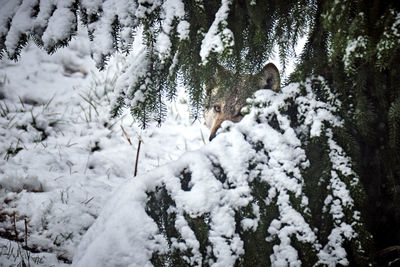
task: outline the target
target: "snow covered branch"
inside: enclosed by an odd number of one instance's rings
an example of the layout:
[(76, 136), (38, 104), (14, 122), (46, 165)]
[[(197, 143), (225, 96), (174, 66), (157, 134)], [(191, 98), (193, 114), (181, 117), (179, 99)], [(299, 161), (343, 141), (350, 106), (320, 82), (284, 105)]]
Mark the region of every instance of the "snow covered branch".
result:
[[(237, 264), (270, 265), (274, 266), (327, 264), (333, 266), (338, 264), (347, 265), (354, 262), (362, 265), (368, 258), (367, 234), (364, 228), (358, 201), (353, 196), (359, 194), (360, 184), (348, 158), (334, 139), (333, 130), (341, 125), (341, 121), (335, 114), (336, 106), (319, 100), (311, 90), (311, 83), (324, 84), (317, 79), (301, 86), (292, 84), (279, 93), (268, 90), (258, 91), (250, 102), (249, 114), (238, 124), (224, 123), (222, 132), (214, 140), (199, 151), (189, 152), (178, 160), (128, 182), (116, 192), (113, 198), (83, 240), (74, 259), (76, 266), (106, 266), (108, 262), (145, 266), (151, 263), (155, 265), (230, 266)], [(315, 173), (313, 150), (309, 150), (310, 144), (328, 148), (317, 155), (325, 169)]]

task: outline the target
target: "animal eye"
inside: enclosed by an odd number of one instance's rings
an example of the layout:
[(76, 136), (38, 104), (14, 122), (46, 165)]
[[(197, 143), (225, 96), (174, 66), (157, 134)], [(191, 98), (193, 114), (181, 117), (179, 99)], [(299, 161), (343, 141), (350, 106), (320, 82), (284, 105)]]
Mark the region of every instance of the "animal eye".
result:
[(221, 111), (221, 107), (219, 105), (215, 105), (214, 108), (215, 112), (220, 113)]

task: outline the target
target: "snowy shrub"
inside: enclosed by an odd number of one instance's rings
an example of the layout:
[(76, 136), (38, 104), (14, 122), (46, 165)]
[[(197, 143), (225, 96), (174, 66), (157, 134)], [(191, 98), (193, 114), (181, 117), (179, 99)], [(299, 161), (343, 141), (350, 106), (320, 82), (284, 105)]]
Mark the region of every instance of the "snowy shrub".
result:
[(148, 266), (152, 264), (156, 266), (284, 266), (341, 265), (366, 266), (370, 261), (370, 234), (366, 231), (361, 214), (364, 194), (350, 160), (335, 140), (335, 133), (343, 123), (335, 114), (339, 104), (321, 79), (316, 78), (301, 85), (291, 84), (278, 93), (268, 90), (259, 90), (249, 102), (248, 114), (237, 125), (226, 121), (214, 141), (197, 151), (188, 152), (178, 160), (127, 182), (114, 195), (97, 220), (84, 237), (74, 257), (74, 265), (79, 266), (102, 266), (117, 265)]

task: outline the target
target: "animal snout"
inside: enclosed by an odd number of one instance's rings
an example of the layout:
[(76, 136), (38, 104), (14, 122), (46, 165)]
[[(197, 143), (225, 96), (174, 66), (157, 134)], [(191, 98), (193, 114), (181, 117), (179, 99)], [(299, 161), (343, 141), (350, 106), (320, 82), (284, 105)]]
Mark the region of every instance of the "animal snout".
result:
[(216, 131), (214, 132), (212, 132), (209, 137), (209, 141), (213, 141), (211, 140), (214, 139), (216, 136)]
[(216, 137), (216, 134), (218, 130), (221, 126), (221, 125), (224, 120), (224, 119), (219, 118), (221, 119), (217, 119), (212, 128), (211, 131), (209, 138), (209, 142), (210, 141)]

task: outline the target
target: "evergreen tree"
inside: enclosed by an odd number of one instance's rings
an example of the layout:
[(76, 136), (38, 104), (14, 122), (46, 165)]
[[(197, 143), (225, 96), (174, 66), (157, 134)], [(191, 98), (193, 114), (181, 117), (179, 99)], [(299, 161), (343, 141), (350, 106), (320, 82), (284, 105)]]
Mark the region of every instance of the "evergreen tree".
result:
[(345, 120), (346, 128), (336, 133), (346, 151), (352, 156), (355, 167), (360, 176), (367, 191), (368, 199), (367, 214), (369, 227), (374, 235), (378, 249), (400, 244), (400, 232), (398, 226), (400, 222), (400, 168), (399, 109), (399, 68), (398, 63), (400, 59), (400, 4), (396, 1), (378, 1), (358, 0), (356, 1), (319, 1), (317, 14), (310, 31), (308, 42), (303, 53), (302, 64), (298, 65), (297, 72), (298, 76), (293, 75), (293, 79), (303, 79), (311, 74), (324, 76), (335, 90), (342, 102), (341, 115)]
[[(299, 37), (306, 33), (308, 37), (298, 69), (291, 77), (291, 81), (303, 82), (313, 75), (325, 77), (324, 81), (341, 102), (338, 111), (345, 127), (335, 127), (322, 138), (325, 145), (315, 145), (310, 141), (304, 149), (308, 151), (311, 165), (304, 175), (308, 177), (322, 176), (331, 173), (331, 165), (319, 162), (317, 158), (327, 159), (331, 137), (351, 156), (354, 171), (358, 173), (367, 193), (367, 224), (374, 237), (378, 249), (400, 243), (400, 139), (400, 70), (397, 63), (400, 59), (400, 3), (394, 0), (346, 0), (334, 1), (312, 0), (259, 1), (255, 0), (166, 0), (162, 1), (138, 0), (107, 0), (101, 1), (79, 0), (51, 1), (27, 0), (3, 1), (0, 13), (0, 56), (18, 59), (22, 48), (31, 37), (37, 45), (50, 53), (67, 44), (76, 32), (79, 18), (87, 28), (93, 44), (92, 53), (98, 67), (103, 70), (109, 57), (117, 51), (128, 53), (137, 48), (133, 46), (135, 40), (143, 44), (143, 53), (139, 56), (131, 57), (117, 83), (112, 115), (117, 116), (126, 106), (145, 128), (152, 118), (161, 124), (165, 116), (165, 99), (172, 99), (175, 95), (177, 82), (182, 80), (190, 97), (193, 117), (199, 117), (203, 106), (205, 88), (216, 81), (222, 81), (221, 88), (227, 90), (240, 74), (256, 74), (271, 55), (273, 47), (277, 45), (283, 66), (293, 51)], [(327, 100), (325, 87), (313, 84), (312, 89), (318, 99)], [(321, 196), (314, 195), (316, 201), (322, 201)], [(325, 223), (323, 219), (316, 224)]]

